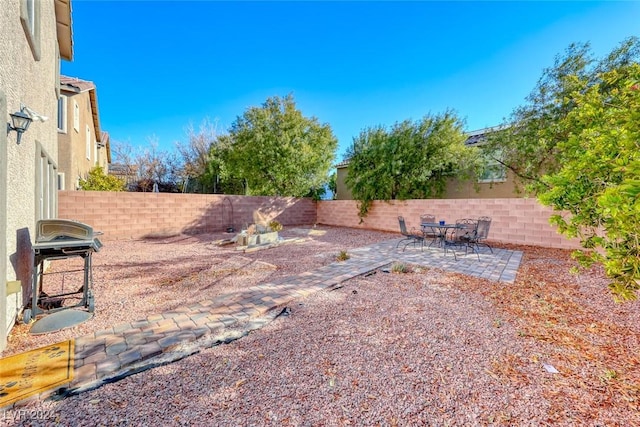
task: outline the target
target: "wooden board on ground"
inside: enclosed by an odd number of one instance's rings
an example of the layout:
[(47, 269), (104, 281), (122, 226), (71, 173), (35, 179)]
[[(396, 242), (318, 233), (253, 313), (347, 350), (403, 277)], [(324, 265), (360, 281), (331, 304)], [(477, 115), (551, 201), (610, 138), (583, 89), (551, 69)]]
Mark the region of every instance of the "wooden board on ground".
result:
[(61, 387), (71, 382), (73, 378), (74, 364), (74, 340), (69, 340), (0, 359), (0, 408), (4, 408), (35, 395)]

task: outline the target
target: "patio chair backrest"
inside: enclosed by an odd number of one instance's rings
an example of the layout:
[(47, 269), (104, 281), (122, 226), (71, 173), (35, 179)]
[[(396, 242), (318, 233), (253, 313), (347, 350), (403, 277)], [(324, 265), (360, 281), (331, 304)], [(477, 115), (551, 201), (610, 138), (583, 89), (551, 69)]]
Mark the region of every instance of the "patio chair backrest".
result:
[(398, 216), (398, 218), (401, 234), (406, 236), (409, 234), (407, 230), (405, 221), (403, 217), (402, 216)]
[(420, 215), (420, 222), (423, 223), (434, 223), (436, 222), (435, 215), (429, 214), (424, 214)]
[[(429, 238), (433, 238), (440, 237), (439, 231), (433, 227), (422, 227), (422, 231), (424, 236)], [(436, 223), (436, 219), (435, 215), (429, 214), (421, 214), (420, 217), (420, 224), (431, 223)]]
[(455, 230), (455, 236), (457, 240), (465, 240), (469, 241), (475, 239), (477, 233), (478, 221), (473, 219), (458, 219), (455, 224), (459, 226)]
[(478, 240), (487, 239), (488, 237), (490, 227), (492, 219), (489, 217), (484, 216), (486, 217), (480, 217), (477, 221), (478, 224), (477, 229), (477, 238)]

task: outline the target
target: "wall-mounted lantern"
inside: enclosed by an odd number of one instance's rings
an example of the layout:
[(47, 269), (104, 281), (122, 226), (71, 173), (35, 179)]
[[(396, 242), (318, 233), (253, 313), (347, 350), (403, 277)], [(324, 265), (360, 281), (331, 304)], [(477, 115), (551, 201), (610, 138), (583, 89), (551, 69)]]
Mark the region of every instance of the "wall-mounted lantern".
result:
[(29, 127), (33, 119), (24, 111), (24, 107), (20, 111), (10, 114), (12, 123), (7, 123), (7, 135), (13, 130), (17, 132), (17, 144), (20, 144), (22, 135)]

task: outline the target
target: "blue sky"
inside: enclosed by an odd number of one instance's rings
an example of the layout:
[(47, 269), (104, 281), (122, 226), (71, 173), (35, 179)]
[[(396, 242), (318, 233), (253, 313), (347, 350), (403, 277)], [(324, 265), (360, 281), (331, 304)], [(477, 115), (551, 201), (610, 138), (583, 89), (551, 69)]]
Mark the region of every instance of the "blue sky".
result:
[(173, 151), (176, 141), (186, 141), (185, 128), (191, 123), (197, 128), (205, 118), (216, 122), (223, 132), (249, 107), (261, 105), (268, 97), (292, 94), (303, 114), (330, 124), (339, 142), (338, 162), (354, 137), (367, 127), (392, 124), (407, 119), (418, 120), (426, 114), (455, 110), (465, 121), (469, 131), (499, 124), (532, 90), (545, 67), (572, 42), (590, 42), (595, 54), (603, 56), (627, 37), (639, 34), (640, 2), (540, 2), (466, 1), (444, 2), (339, 2), (100, 1), (72, 0), (74, 62), (62, 61), (62, 74), (96, 82), (102, 130), (110, 132), (112, 142), (125, 142), (135, 147), (147, 145), (150, 139), (157, 139), (160, 149)]

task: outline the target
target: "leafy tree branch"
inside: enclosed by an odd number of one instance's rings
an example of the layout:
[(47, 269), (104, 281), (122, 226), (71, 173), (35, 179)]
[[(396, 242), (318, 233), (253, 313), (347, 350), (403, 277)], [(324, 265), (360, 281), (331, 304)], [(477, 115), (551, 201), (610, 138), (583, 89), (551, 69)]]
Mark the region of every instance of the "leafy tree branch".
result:
[(574, 252), (574, 258), (583, 266), (600, 263), (611, 280), (610, 288), (619, 300), (635, 299), (640, 288), (640, 203), (638, 198), (640, 188), (640, 40), (633, 37), (624, 41), (606, 57), (598, 61), (593, 59), (588, 44), (570, 46), (564, 56), (556, 58), (555, 66), (546, 70), (525, 105), (516, 109), (506, 131), (494, 136), (490, 144), (505, 149), (505, 163), (524, 183), (526, 191), (537, 196), (541, 203), (551, 206), (558, 212), (551, 220), (562, 234), (579, 239), (584, 250)]

